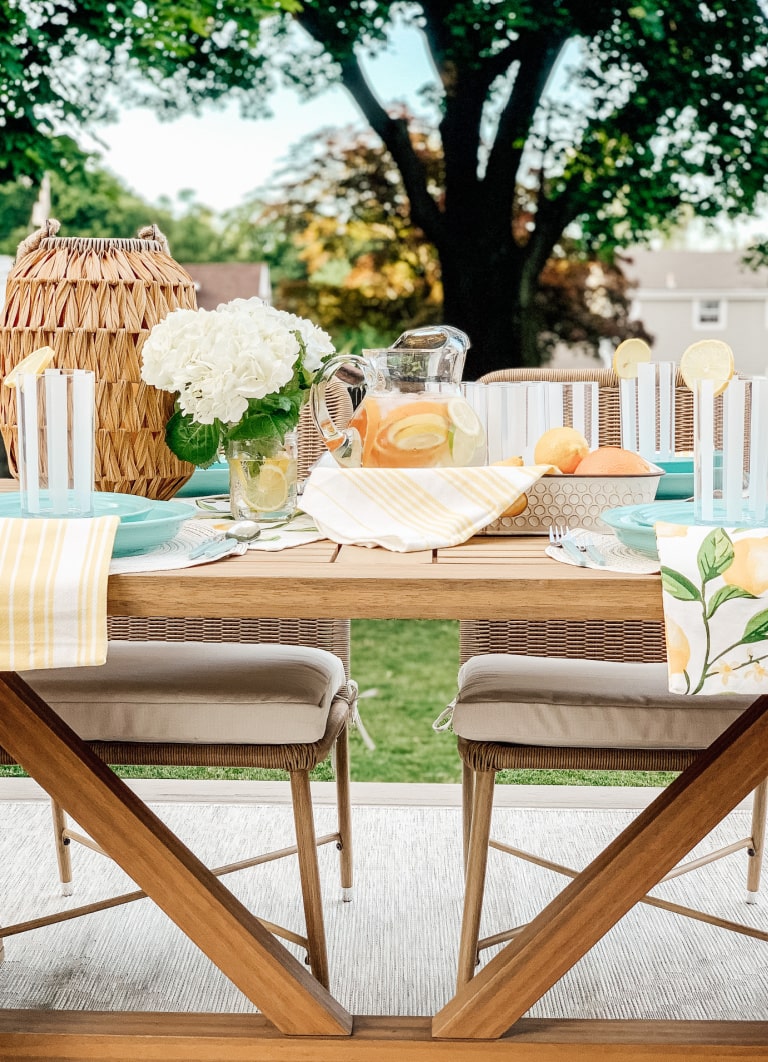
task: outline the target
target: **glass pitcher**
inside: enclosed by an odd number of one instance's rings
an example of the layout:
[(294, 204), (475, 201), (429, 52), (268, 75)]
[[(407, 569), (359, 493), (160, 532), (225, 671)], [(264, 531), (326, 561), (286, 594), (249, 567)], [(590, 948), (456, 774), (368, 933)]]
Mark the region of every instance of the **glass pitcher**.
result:
[[(449, 326), (439, 325), (405, 331), (390, 348), (363, 351), (363, 356), (341, 355), (329, 361), (312, 388), (311, 405), (314, 418), (327, 446), (339, 465), (346, 468), (455, 467), (484, 464), (486, 456), (486, 438), (480, 419), (460, 391), (461, 376), (470, 340), (464, 333)], [(345, 430), (338, 428), (331, 419), (325, 400), (326, 387), (331, 378), (342, 368), (346, 374), (359, 370), (366, 393)]]

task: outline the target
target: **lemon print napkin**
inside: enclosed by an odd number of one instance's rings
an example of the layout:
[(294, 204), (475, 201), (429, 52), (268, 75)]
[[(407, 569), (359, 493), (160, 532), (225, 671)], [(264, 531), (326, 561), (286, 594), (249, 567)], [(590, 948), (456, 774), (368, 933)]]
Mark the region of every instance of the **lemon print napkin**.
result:
[(727, 693), (758, 695), (768, 693), (768, 528), (737, 529), (657, 523), (655, 527), (661, 568), (670, 693), (720, 695)]
[(104, 664), (107, 653), (107, 575), (114, 540), (120, 517), (109, 516), (89, 519), (36, 519), (0, 518), (0, 670), (24, 670)]
[(320, 532), (336, 543), (380, 546), (399, 553), (458, 545), (505, 513), (551, 466), (515, 467), (497, 465), (471, 468), (368, 469), (315, 468), (306, 483), (301, 501), (302, 510), (313, 517)]

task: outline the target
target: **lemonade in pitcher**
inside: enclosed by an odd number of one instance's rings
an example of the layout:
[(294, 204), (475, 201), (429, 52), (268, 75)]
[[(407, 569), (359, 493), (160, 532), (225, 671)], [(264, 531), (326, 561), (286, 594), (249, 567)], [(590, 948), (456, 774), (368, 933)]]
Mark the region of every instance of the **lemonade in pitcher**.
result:
[(361, 442), (361, 463), (363, 467), (379, 468), (402, 467), (462, 467), (485, 462), (485, 435), (478, 417), (463, 397), (451, 394), (386, 392), (367, 396), (350, 421), (349, 427), (358, 431)]
[[(458, 467), (484, 464), (486, 457), (486, 436), (480, 420), (460, 391), (461, 374), (469, 341), (464, 333), (449, 326), (439, 325), (405, 332), (390, 348), (364, 351), (364, 356), (339, 356), (328, 363), (312, 390), (312, 408), (316, 423), (337, 463), (343, 467), (389, 468)], [(351, 366), (359, 369), (365, 381), (366, 397), (355, 411), (346, 429), (337, 428), (330, 416), (325, 401), (325, 388), (338, 369), (349, 370)]]

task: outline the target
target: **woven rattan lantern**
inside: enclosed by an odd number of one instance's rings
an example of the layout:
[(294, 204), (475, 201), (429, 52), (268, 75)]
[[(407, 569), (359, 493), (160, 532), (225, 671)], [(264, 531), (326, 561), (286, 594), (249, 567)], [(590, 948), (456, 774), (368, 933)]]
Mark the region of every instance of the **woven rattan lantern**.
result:
[[(138, 494), (155, 499), (169, 499), (192, 474), (194, 467), (177, 459), (164, 443), (165, 425), (173, 410), (174, 397), (145, 384), (140, 378), (142, 345), (153, 326), (175, 308), (196, 308), (194, 282), (170, 255), (166, 239), (154, 226), (140, 231), (137, 239), (58, 238), (59, 223), (52, 220), (20, 245), (14, 266), (8, 276), (5, 305), (0, 316), (0, 377), (4, 377), (20, 360), (41, 346), (53, 347), (56, 367), (92, 369), (96, 376), (96, 437), (95, 476), (96, 490)], [(0, 386), (0, 425), (12, 474), (17, 474), (17, 420), (15, 390)]]

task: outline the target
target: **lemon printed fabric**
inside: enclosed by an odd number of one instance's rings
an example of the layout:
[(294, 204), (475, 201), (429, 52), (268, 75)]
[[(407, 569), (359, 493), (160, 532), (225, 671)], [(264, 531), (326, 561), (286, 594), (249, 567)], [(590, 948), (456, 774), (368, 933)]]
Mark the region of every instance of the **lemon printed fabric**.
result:
[(0, 670), (24, 670), (104, 664), (107, 653), (107, 584), (108, 570), (119, 517), (108, 516), (90, 519), (0, 519)]
[(738, 529), (659, 523), (655, 525), (661, 571), (670, 692), (684, 694), (721, 695), (725, 693), (758, 695), (768, 693), (768, 528)]
[(301, 509), (312, 516), (321, 532), (336, 543), (376, 546), (399, 552), (407, 552), (458, 545), (504, 514), (551, 466), (516, 467), (495, 465), (469, 468), (369, 469), (316, 468), (309, 477), (301, 501)]

